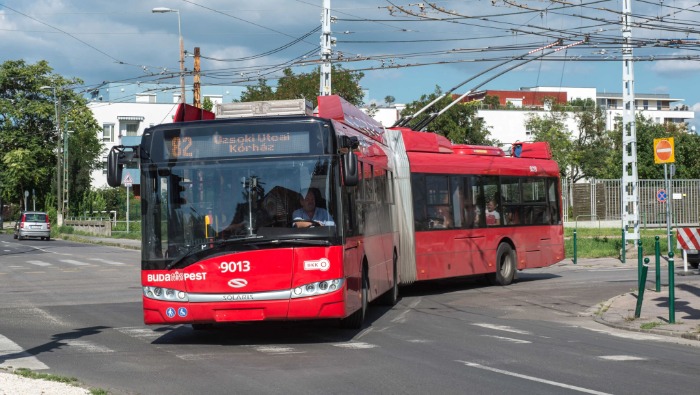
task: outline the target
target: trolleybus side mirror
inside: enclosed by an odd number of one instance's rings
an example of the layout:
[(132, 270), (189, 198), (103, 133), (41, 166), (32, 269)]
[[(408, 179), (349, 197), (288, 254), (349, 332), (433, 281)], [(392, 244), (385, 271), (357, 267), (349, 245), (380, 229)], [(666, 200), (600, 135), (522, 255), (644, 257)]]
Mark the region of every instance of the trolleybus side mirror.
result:
[(110, 150), (107, 161), (107, 182), (109, 186), (113, 187), (117, 187), (121, 184), (122, 176), (123, 164), (119, 163), (119, 154), (123, 151), (116, 146)]
[(358, 171), (358, 159), (354, 152), (350, 151), (342, 156), (343, 160), (343, 175), (344, 185), (349, 186), (356, 186), (359, 180)]

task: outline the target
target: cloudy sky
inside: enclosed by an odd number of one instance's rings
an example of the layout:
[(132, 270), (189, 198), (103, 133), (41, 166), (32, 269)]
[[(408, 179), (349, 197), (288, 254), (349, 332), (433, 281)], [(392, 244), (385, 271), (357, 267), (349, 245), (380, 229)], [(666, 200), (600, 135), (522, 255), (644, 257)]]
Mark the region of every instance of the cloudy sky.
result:
[[(452, 0), (429, 2), (393, 0), (331, 0), (331, 13), (337, 20), (331, 27), (338, 44), (333, 48), (333, 62), (351, 70), (361, 70), (365, 74), (361, 82), (370, 99), (383, 104), (385, 96), (394, 96), (397, 102), (410, 102), (440, 86), (444, 92), (501, 62), (506, 64), (463, 85), (454, 92), (463, 93), (515, 64), (544, 55), (490, 81), (480, 89), (516, 89), (534, 86), (555, 86), (592, 87), (605, 92), (622, 92), (621, 0)], [(77, 90), (99, 86), (102, 82), (159, 82), (178, 83), (179, 57), (177, 13), (151, 13), (156, 6), (178, 9), (185, 49), (190, 55), (199, 46), (202, 56), (202, 84), (231, 85), (253, 85), (262, 76), (274, 87), (283, 67), (290, 67), (298, 74), (318, 65), (322, 0), (130, 0), (108, 1), (74, 0), (0, 0), (0, 61), (19, 58), (31, 63), (46, 59), (56, 72), (68, 77), (79, 77), (86, 83)], [(700, 17), (700, 2), (681, 0), (632, 0), (635, 86), (636, 93), (665, 93), (700, 112), (700, 62), (698, 21)], [(559, 40), (561, 45), (529, 53)], [(186, 68), (192, 70), (193, 57), (186, 58)]]

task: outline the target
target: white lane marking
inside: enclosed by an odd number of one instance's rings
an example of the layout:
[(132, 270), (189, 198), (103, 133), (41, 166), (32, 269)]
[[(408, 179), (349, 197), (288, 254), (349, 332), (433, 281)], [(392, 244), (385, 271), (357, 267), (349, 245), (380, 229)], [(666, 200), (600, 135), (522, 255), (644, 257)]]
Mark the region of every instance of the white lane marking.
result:
[(51, 263), (46, 262), (42, 261), (29, 260), (31, 261), (27, 261), (27, 263), (39, 266), (51, 266)]
[(5, 368), (25, 368), (35, 370), (49, 369), (50, 368), (39, 360), (39, 359), (24, 351), (22, 347), (12, 341), (8, 338), (0, 334), (0, 354), (3, 358), (0, 361), (0, 367)]
[(61, 259), (60, 262), (66, 263), (78, 266), (88, 266), (91, 264), (83, 262), (74, 260), (66, 259)]
[(481, 336), (487, 337), (496, 338), (495, 339), (507, 341), (512, 343), (521, 344), (528, 344), (533, 343), (530, 341), (512, 338), (498, 336), (492, 335), (483, 335)]
[(286, 354), (295, 354), (306, 353), (303, 351), (296, 351), (293, 347), (275, 346), (259, 346), (254, 349), (261, 353), (281, 355)]
[(125, 263), (114, 261), (104, 259), (100, 258), (89, 258), (89, 260), (94, 261), (96, 261), (108, 264), (115, 265), (124, 265)]
[(471, 325), (473, 325), (485, 328), (490, 329), (508, 332), (512, 333), (516, 333), (526, 335), (532, 335), (532, 333), (528, 331), (521, 330), (507, 326), (490, 324), (486, 323), (474, 323)]
[(373, 344), (361, 342), (348, 342), (346, 343), (341, 343), (333, 344), (333, 346), (342, 348), (351, 349), (369, 349), (378, 347), (379, 346)]
[(72, 348), (75, 348), (82, 351), (93, 353), (110, 353), (115, 351), (105, 346), (99, 345), (89, 341), (80, 340), (72, 339), (66, 339), (59, 342), (64, 343)]
[(599, 358), (606, 360), (617, 361), (643, 361), (648, 359), (646, 358), (628, 355), (610, 355), (608, 356), (600, 356)]
[(407, 314), (410, 312), (420, 304), (422, 298), (419, 298), (412, 302), (411, 302), (405, 310), (398, 314), (398, 316), (391, 320), (391, 322), (396, 323), (405, 323)]
[(152, 341), (158, 339), (166, 333), (158, 332), (148, 328), (138, 327), (123, 327), (121, 328), (116, 328), (117, 331), (131, 337), (142, 339), (148, 341)]
[(492, 372), (510, 376), (532, 381), (568, 389), (585, 393), (600, 395), (611, 395), (611, 394), (594, 390), (562, 383), (531, 376), (516, 373), (486, 366), (471, 362), (458, 360), (455, 362), (461, 363), (467, 366)]

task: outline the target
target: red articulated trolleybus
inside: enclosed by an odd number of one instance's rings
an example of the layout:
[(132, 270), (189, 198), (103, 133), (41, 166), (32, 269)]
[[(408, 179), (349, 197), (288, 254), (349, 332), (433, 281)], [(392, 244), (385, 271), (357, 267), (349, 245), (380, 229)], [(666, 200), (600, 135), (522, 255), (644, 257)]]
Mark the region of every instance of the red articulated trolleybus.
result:
[[(188, 121), (180, 106), (175, 122), (151, 127), (144, 132), (139, 147), (114, 146), (108, 157), (108, 184), (115, 187), (121, 183), (123, 164), (138, 162), (141, 174), (143, 311), (145, 324), (168, 324), (191, 323), (197, 329), (214, 323), (270, 320), (339, 319), (347, 327), (360, 328), (369, 302), (383, 295), (386, 303), (395, 304), (399, 293), (396, 273), (398, 233), (394, 230), (392, 180), (383, 130), (378, 123), (337, 96), (320, 97), (319, 113), (315, 117), (309, 104), (302, 100), (228, 104), (217, 107), (217, 119)], [(310, 214), (304, 214), (311, 199), (315, 205)], [(202, 114), (201, 110), (188, 107), (188, 114)]]
[(216, 106), (216, 119), (196, 108), (196, 120), (187, 120), (182, 106), (176, 122), (154, 126), (144, 132), (140, 146), (115, 146), (108, 157), (108, 184), (121, 185), (123, 165), (138, 162), (141, 174), (143, 311), (145, 324), (191, 324), (198, 330), (216, 323), (279, 320), (338, 319), (344, 327), (361, 328), (370, 300), (390, 305), (397, 303), (399, 283), (485, 273), (502, 286), (511, 282), (516, 270), (553, 264), (564, 258), (558, 170), (545, 143), (520, 143), (514, 146), (515, 155), (507, 157), (500, 148), (454, 145), (439, 135), (401, 128), (387, 129), (337, 96), (321, 96), (316, 114), (304, 100), (234, 103)]

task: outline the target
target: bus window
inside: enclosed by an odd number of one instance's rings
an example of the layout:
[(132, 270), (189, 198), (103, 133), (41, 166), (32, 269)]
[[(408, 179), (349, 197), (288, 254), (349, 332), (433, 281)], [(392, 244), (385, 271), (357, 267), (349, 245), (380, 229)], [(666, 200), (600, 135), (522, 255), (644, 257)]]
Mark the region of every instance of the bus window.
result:
[(499, 187), (499, 181), (498, 177), (487, 176), (482, 178), (485, 202), (485, 220), (486, 226), (497, 226), (502, 224), (501, 215), (501, 195)]
[(445, 229), (454, 227), (450, 202), (450, 191), (448, 185), (448, 176), (434, 176), (428, 175), (426, 179), (428, 215), (428, 228), (433, 229)]

